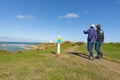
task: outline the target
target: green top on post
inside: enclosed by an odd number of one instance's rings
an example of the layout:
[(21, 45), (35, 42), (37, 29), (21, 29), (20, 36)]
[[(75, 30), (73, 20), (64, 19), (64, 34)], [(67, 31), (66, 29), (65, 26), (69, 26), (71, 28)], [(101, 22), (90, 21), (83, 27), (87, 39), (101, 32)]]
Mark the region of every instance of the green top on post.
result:
[(58, 43), (62, 43), (62, 37), (60, 36), (58, 36), (57, 41)]

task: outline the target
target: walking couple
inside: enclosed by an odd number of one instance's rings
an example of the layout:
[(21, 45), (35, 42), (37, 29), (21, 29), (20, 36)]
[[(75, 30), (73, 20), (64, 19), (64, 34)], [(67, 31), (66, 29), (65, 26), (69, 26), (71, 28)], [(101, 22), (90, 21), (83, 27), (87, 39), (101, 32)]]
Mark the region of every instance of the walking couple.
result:
[(96, 26), (97, 30), (94, 29), (95, 25), (93, 23), (91, 26), (90, 24), (90, 29), (86, 30), (88, 31), (83, 31), (84, 34), (88, 34), (87, 43), (87, 48), (90, 54), (89, 57), (90, 60), (93, 60), (94, 59), (93, 50), (92, 50), (95, 43), (95, 49), (97, 52), (97, 57), (95, 58), (100, 59), (101, 59), (103, 55), (100, 49), (102, 44), (104, 40), (104, 33), (102, 29), (100, 28), (103, 27), (99, 24)]

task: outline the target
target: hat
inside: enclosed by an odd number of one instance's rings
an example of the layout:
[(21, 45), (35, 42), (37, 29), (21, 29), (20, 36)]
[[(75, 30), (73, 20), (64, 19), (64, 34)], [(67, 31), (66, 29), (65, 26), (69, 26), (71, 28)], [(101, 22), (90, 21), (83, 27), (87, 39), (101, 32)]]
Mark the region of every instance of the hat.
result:
[(99, 24), (95, 27), (99, 28), (103, 27)]
[(93, 24), (91, 24), (90, 27), (94, 28), (96, 26)]

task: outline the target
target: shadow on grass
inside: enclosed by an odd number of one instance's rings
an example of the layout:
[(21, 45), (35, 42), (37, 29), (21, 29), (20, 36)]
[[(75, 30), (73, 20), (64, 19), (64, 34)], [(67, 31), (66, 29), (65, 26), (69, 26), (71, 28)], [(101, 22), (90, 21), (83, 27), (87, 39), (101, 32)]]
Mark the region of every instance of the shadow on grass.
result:
[(52, 54), (56, 54), (56, 52), (51, 52)]
[(83, 57), (81, 58), (90, 59), (88, 58), (89, 56), (89, 55), (84, 53), (74, 52), (66, 52), (77, 56)]

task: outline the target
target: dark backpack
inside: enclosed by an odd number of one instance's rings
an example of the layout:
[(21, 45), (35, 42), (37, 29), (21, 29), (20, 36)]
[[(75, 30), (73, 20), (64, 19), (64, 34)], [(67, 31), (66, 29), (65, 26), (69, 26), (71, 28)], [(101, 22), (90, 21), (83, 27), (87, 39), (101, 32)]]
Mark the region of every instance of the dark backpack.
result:
[(97, 32), (97, 41), (102, 41), (103, 43), (104, 39), (104, 31), (102, 29), (98, 29)]

